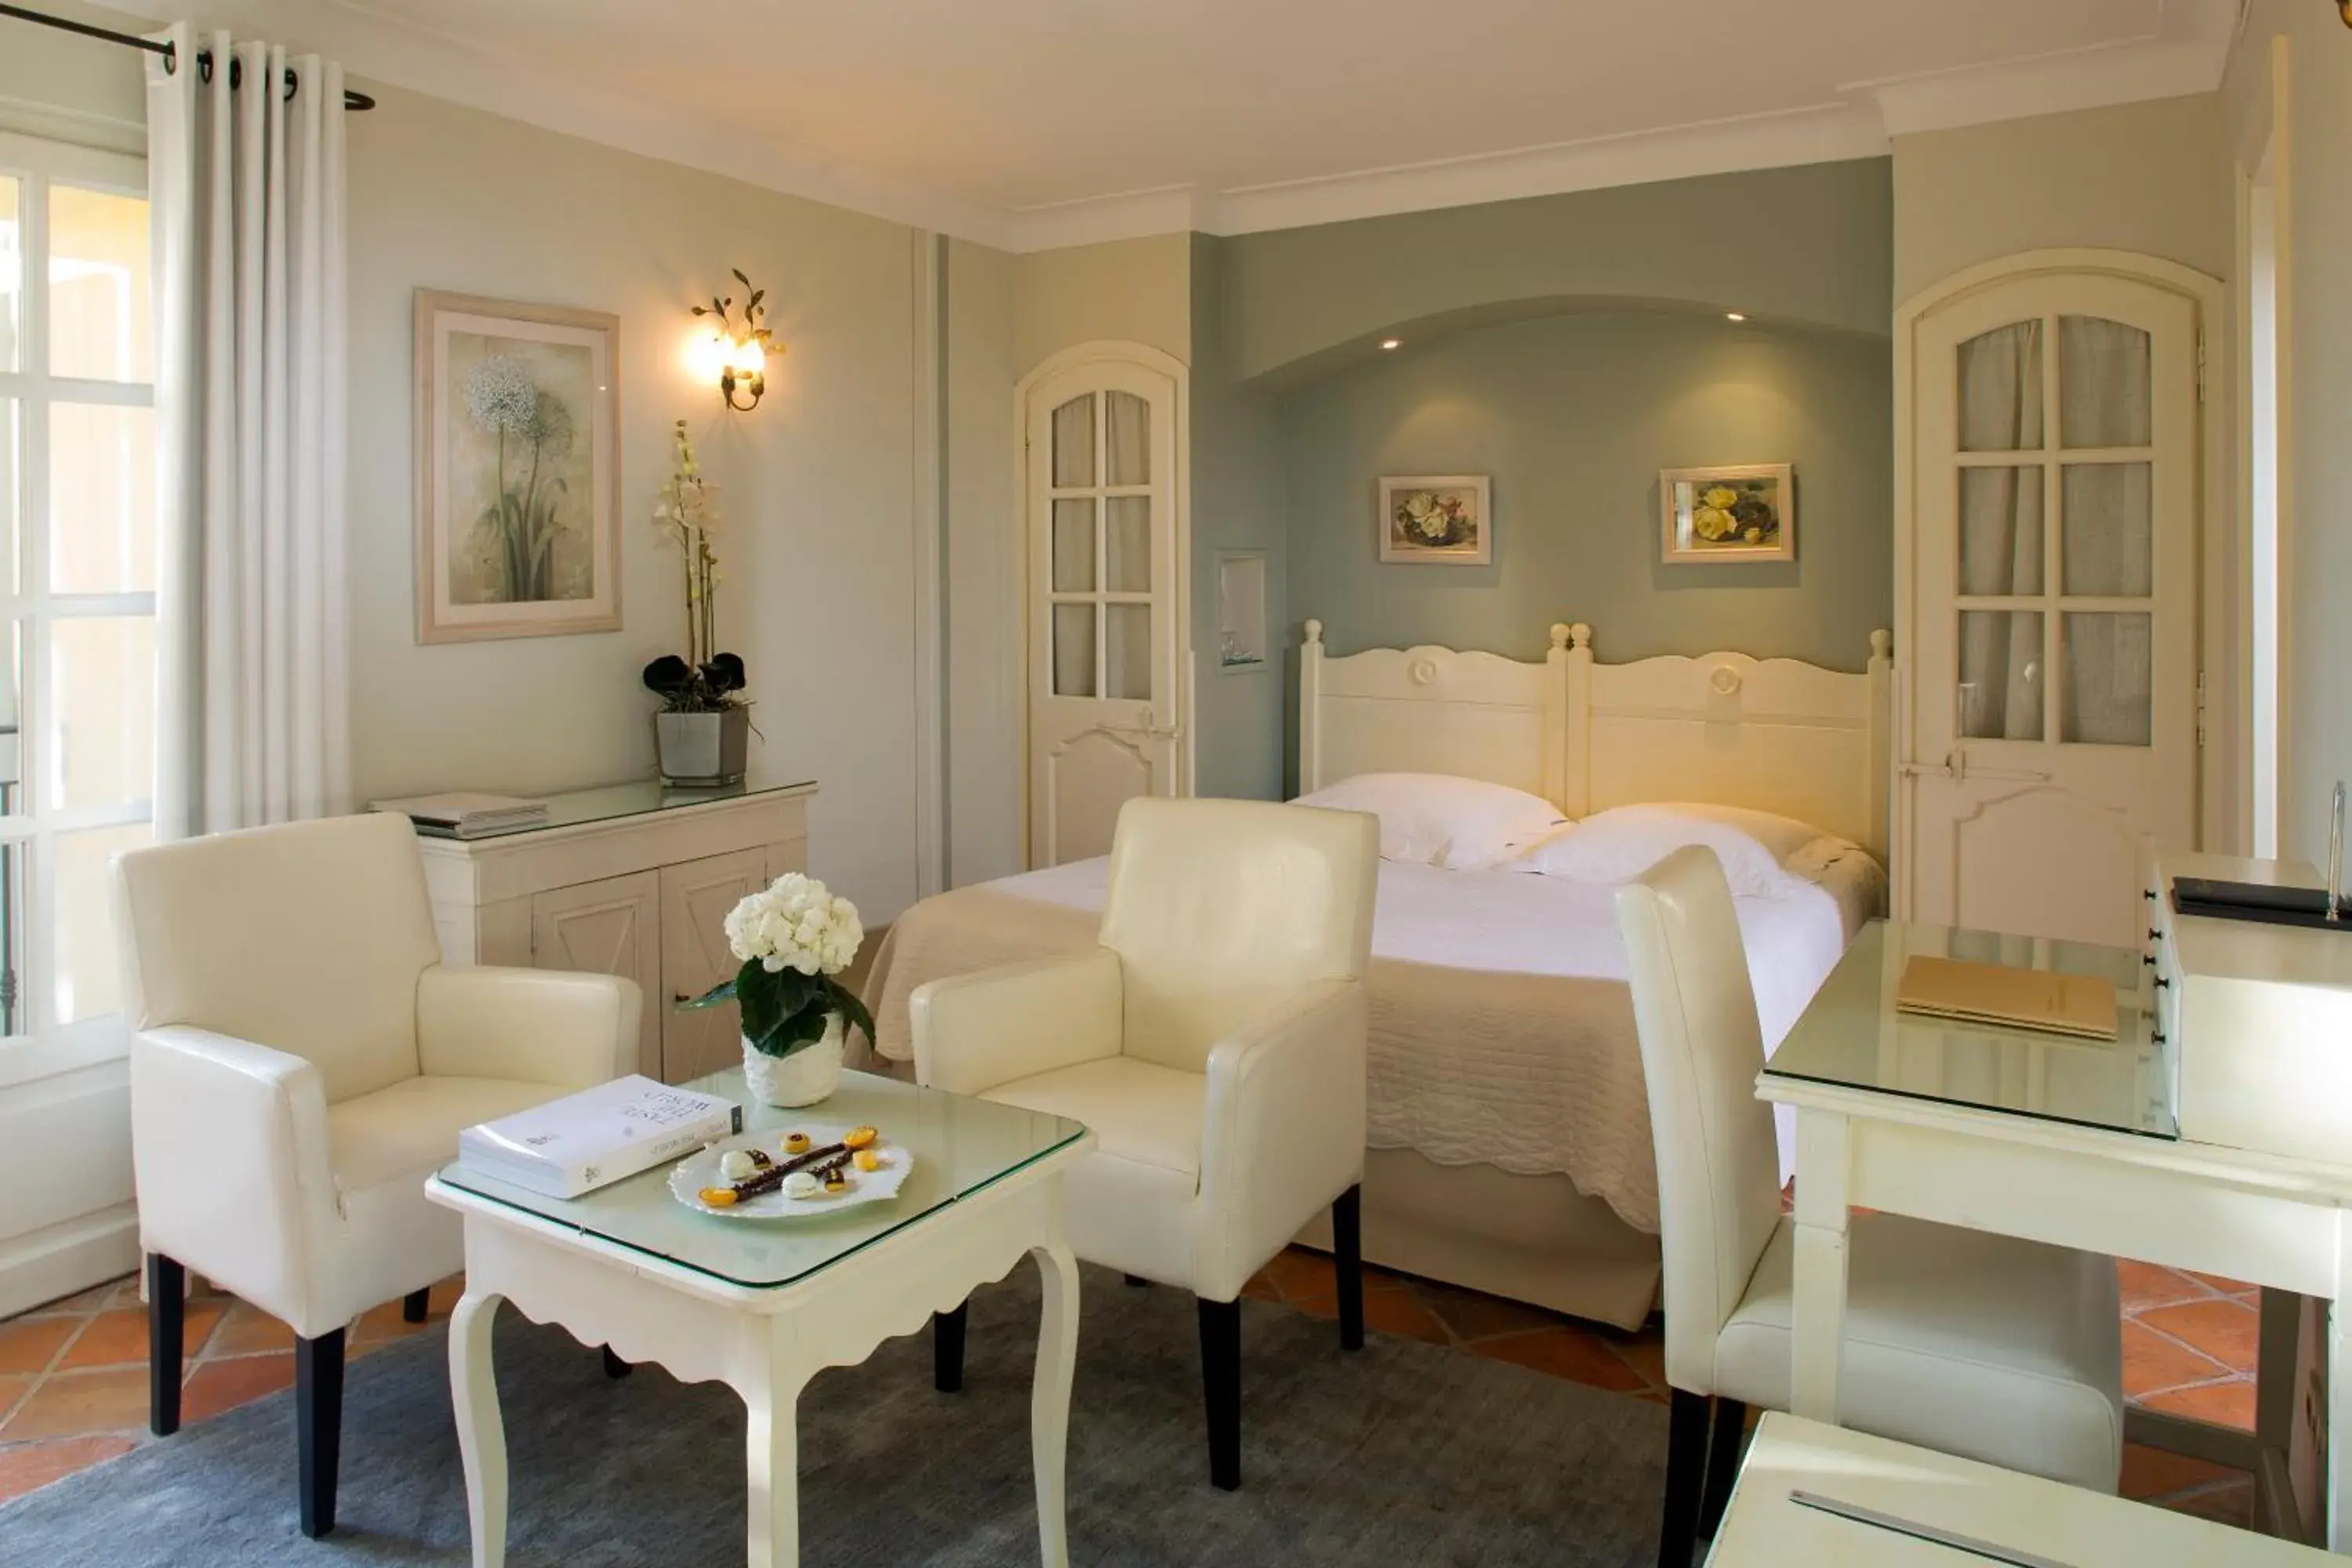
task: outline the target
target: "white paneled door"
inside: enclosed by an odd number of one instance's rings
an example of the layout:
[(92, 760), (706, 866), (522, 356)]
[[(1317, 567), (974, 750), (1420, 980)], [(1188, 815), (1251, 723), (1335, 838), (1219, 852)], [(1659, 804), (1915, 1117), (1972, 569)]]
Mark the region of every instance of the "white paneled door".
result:
[(1119, 809), (1129, 798), (1183, 793), (1187, 716), (1181, 494), (1181, 384), (1178, 374), (1143, 360), (1082, 355), (1061, 369), (1049, 369), (1024, 389), (1025, 498), (1028, 567), (1028, 740), (1030, 865), (1043, 868), (1107, 852)]
[(2032, 935), (2137, 946), (2142, 928), (2141, 892), (2157, 850), (2194, 847), (2197, 801), (2200, 298), (2169, 279), (2096, 268), (2030, 267), (1958, 290), (1908, 319), (1911, 522), (1906, 560), (1905, 760), (1898, 769), (1898, 907), (1909, 919)]

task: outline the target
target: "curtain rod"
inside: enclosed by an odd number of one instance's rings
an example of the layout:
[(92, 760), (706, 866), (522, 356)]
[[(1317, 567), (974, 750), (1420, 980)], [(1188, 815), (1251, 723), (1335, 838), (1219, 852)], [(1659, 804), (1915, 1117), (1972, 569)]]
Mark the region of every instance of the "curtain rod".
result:
[[(163, 57), (167, 70), (177, 69), (176, 46), (24, 8), (16, 5), (0, 3), (0, 16), (39, 25), (87, 37), (136, 48)], [(348, 111), (364, 111), (377, 107), (374, 99), (365, 93), (346, 89), (343, 101)], [(205, 49), (197, 55), (199, 68), (208, 78), (212, 66), (211, 51)], [(297, 77), (290, 68), (287, 73), (287, 90), (289, 98), (297, 87)], [(232, 86), (236, 85), (241, 68), (232, 59)]]

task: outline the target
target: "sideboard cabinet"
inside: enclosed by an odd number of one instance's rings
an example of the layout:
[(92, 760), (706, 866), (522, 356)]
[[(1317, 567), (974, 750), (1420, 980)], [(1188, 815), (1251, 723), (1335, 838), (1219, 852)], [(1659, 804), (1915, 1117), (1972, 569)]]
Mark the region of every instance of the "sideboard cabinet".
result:
[(551, 796), (545, 824), (466, 840), (427, 837), (419, 839), (444, 960), (453, 963), (509, 965), (611, 973), (635, 979), (646, 994), (638, 1071), (676, 1083), (736, 1064), (741, 1059), (735, 1006), (681, 1012), (676, 1004), (710, 989), (736, 967), (722, 926), (735, 902), (785, 873), (807, 868), (807, 805), (817, 790), (814, 783), (686, 790), (644, 782)]

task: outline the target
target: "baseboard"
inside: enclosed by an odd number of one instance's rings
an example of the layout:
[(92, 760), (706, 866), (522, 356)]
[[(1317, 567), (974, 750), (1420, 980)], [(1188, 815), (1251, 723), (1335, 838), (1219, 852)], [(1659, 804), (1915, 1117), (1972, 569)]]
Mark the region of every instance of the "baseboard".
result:
[(141, 1259), (135, 1205), (125, 1203), (13, 1238), (0, 1248), (0, 1320), (134, 1272)]

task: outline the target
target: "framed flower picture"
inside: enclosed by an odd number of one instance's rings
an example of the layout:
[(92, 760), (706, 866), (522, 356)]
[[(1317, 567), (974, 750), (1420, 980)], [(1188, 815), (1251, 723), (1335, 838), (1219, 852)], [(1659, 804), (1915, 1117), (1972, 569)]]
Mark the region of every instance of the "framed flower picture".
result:
[(1492, 563), (1490, 479), (1485, 476), (1383, 477), (1379, 482), (1378, 533), (1381, 561), (1389, 563), (1479, 565)]
[(1781, 464), (1665, 469), (1659, 475), (1663, 519), (1662, 559), (1666, 564), (1787, 561), (1794, 560), (1795, 510), (1792, 465)]
[(618, 317), (602, 312), (501, 301), (420, 289), (415, 296), (417, 640), (428, 643), (612, 631), (620, 629)]

